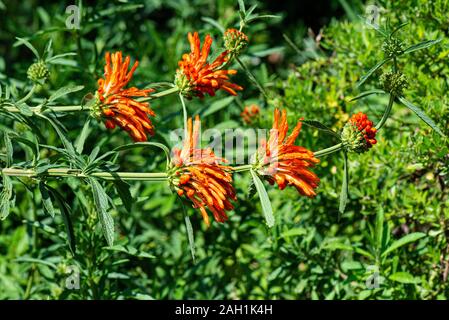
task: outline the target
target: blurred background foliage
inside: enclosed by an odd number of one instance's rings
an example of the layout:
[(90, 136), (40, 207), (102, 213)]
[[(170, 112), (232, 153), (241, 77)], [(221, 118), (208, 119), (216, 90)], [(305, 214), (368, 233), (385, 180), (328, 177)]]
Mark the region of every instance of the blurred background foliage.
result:
[[(338, 214), (338, 201), (342, 178), (343, 160), (339, 153), (323, 159), (315, 171), (322, 178), (318, 196), (312, 200), (299, 197), (295, 190), (268, 188), (276, 219), (275, 228), (266, 228), (258, 201), (248, 197), (249, 174), (236, 175), (238, 202), (227, 224), (214, 223), (206, 230), (197, 211), (189, 209), (195, 234), (196, 260), (191, 258), (181, 207), (168, 188), (154, 183), (132, 183), (133, 207), (128, 213), (117, 196), (112, 212), (116, 225), (116, 246), (108, 248), (95, 220), (88, 186), (74, 179), (51, 182), (64, 196), (72, 209), (78, 250), (74, 257), (68, 249), (63, 224), (59, 216), (53, 219), (44, 212), (33, 180), (15, 178), (16, 204), (11, 215), (0, 223), (0, 299), (128, 299), (449, 299), (449, 203), (448, 190), (449, 152), (447, 142), (401, 105), (395, 104), (392, 117), (378, 136), (378, 143), (368, 154), (350, 155), (350, 200), (344, 214)], [(257, 4), (258, 13), (277, 14), (279, 18), (253, 22), (246, 31), (251, 43), (243, 58), (270, 94), (269, 103), (264, 102), (256, 87), (246, 79), (242, 70), (232, 79), (246, 88), (236, 99), (219, 92), (216, 97), (188, 101), (189, 113), (203, 115), (203, 128), (236, 128), (245, 126), (240, 117), (243, 107), (255, 103), (261, 107), (261, 116), (251, 126), (269, 128), (274, 106), (288, 108), (291, 123), (299, 117), (318, 120), (338, 131), (353, 112), (364, 111), (376, 122), (381, 118), (387, 99), (377, 95), (350, 102), (361, 91), (379, 87), (380, 70), (360, 89), (355, 88), (356, 81), (383, 57), (381, 39), (360, 20), (368, 3), (346, 0), (316, 1), (246, 1), (247, 6)], [(178, 60), (188, 49), (186, 33), (194, 30), (214, 36), (213, 54), (217, 54), (222, 44), (220, 28), (238, 27), (238, 4), (232, 0), (105, 1), (83, 2), (80, 30), (69, 30), (65, 28), (67, 2), (0, 0), (0, 83), (15, 86), (19, 91), (29, 85), (25, 80), (27, 68), (34, 62), (32, 53), (24, 46), (17, 46), (15, 37), (27, 38), (41, 53), (48, 39), (52, 39), (55, 53), (76, 52), (77, 56), (68, 58), (52, 68), (50, 82), (36, 93), (37, 100), (68, 84), (85, 85), (84, 91), (66, 96), (66, 104), (77, 104), (86, 93), (96, 91), (96, 82), (102, 71), (105, 51), (120, 50), (141, 61), (132, 85), (173, 80)], [(449, 0), (377, 1), (381, 20), (390, 19), (393, 25), (411, 22), (398, 33), (407, 46), (428, 39), (444, 38), (440, 44), (401, 58), (398, 63), (411, 84), (404, 94), (423, 108), (445, 133), (449, 135), (448, 64)], [(155, 141), (166, 143), (169, 131), (182, 125), (177, 98), (168, 97), (151, 103), (157, 114)], [(122, 171), (160, 171), (164, 164), (163, 155), (151, 149), (125, 152), (118, 160)], [(103, 153), (130, 141), (124, 132), (106, 130), (102, 124), (94, 124), (86, 145), (87, 154), (97, 145)], [(298, 143), (315, 151), (333, 145), (332, 137), (304, 125)], [(71, 140), (77, 139), (88, 115), (80, 112), (61, 117)], [(77, 266), (81, 273), (80, 290), (68, 290), (65, 285), (70, 266)], [(61, 145), (56, 133), (41, 121), (36, 121), (44, 139), (41, 144)], [(29, 129), (6, 118), (0, 126), (29, 137)], [(15, 145), (15, 161), (28, 158), (28, 153)], [(53, 156), (50, 150), (41, 148), (42, 157)]]

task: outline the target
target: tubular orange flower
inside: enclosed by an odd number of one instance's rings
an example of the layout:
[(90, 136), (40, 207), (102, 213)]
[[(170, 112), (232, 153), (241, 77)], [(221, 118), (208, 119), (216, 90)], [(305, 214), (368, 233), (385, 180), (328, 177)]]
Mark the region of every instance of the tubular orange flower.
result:
[(184, 140), (182, 149), (173, 149), (172, 163), (174, 166), (171, 177), (171, 182), (179, 196), (184, 196), (192, 201), (193, 207), (199, 209), (206, 224), (210, 225), (209, 217), (206, 208), (211, 212), (217, 222), (225, 222), (228, 218), (226, 214), (226, 210), (233, 210), (233, 206), (229, 200), (236, 200), (236, 194), (232, 184), (232, 168), (228, 166), (220, 164), (224, 159), (217, 157), (211, 149), (199, 149), (198, 145), (200, 122), (198, 115), (192, 129), (192, 119), (189, 117), (187, 128), (187, 136)]
[(255, 118), (259, 115), (260, 111), (260, 107), (254, 104), (250, 106), (245, 106), (243, 111), (242, 111), (240, 115), (245, 123), (247, 124), (251, 124)]
[(359, 153), (365, 152), (378, 142), (375, 138), (377, 131), (373, 124), (373, 122), (369, 120), (366, 114), (359, 112), (359, 113), (352, 115), (343, 129), (342, 134), (342, 141), (346, 148), (352, 151)]
[(131, 57), (127, 56), (123, 61), (122, 54), (119, 50), (111, 55), (108, 51), (105, 56), (106, 63), (104, 69), (104, 78), (98, 79), (97, 102), (97, 116), (106, 118), (105, 125), (108, 129), (113, 129), (116, 125), (128, 132), (134, 141), (147, 141), (147, 134), (154, 135), (154, 128), (152, 123), (148, 116), (155, 116), (154, 112), (150, 107), (148, 102), (140, 102), (133, 98), (138, 97), (147, 97), (154, 89), (140, 89), (133, 87), (125, 89), (138, 65), (137, 60), (128, 72)]
[(301, 130), (302, 122), (299, 121), (291, 133), (287, 138), (288, 127), (286, 110), (282, 110), (282, 115), (279, 110), (275, 108), (272, 130), (271, 128), (268, 142), (262, 140), (262, 144), (257, 153), (258, 161), (259, 173), (265, 176), (270, 184), (276, 183), (282, 191), (288, 185), (294, 186), (301, 195), (312, 197), (316, 195), (315, 190), (318, 186), (319, 180), (315, 173), (308, 170), (320, 161), (315, 157), (313, 152), (303, 147), (294, 145), (294, 143)]
[(206, 93), (213, 97), (217, 90), (221, 89), (226, 91), (232, 95), (236, 95), (236, 90), (244, 89), (240, 86), (229, 82), (229, 75), (237, 74), (237, 70), (227, 70), (219, 69), (229, 60), (228, 51), (222, 52), (210, 65), (207, 61), (209, 54), (211, 45), (214, 40), (207, 34), (203, 46), (201, 47), (199, 35), (196, 31), (194, 34), (188, 33), (188, 39), (190, 43), (191, 53), (182, 55), (182, 60), (178, 62), (179, 68), (176, 74), (175, 82), (182, 94), (189, 98), (195, 95), (202, 98)]

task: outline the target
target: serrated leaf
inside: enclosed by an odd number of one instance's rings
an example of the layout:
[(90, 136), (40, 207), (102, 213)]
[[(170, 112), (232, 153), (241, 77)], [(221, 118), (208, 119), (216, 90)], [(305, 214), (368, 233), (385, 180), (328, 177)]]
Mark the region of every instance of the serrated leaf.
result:
[(44, 182), (40, 181), (39, 184), (39, 190), (41, 194), (42, 198), (43, 205), (46, 212), (53, 218), (55, 217), (55, 212), (51, 197)]
[(69, 86), (63, 87), (59, 89), (55, 92), (49, 97), (48, 102), (52, 102), (68, 94), (79, 91), (85, 88), (81, 85), (79, 86)]
[(417, 44), (413, 45), (406, 49), (405, 49), (403, 54), (408, 54), (415, 51), (431, 47), (431, 46), (436, 44), (442, 41), (442, 39), (437, 39), (435, 40), (429, 40), (421, 42)]
[(424, 111), (420, 109), (420, 108), (409, 101), (402, 97), (398, 99), (408, 108), (412, 111), (422, 120), (434, 130), (439, 134), (444, 137), (445, 136), (443, 132), (439, 128), (434, 121), (427, 116)]
[(393, 242), (391, 246), (388, 247), (382, 254), (382, 256), (385, 256), (390, 253), (405, 245), (416, 241), (426, 236), (426, 233), (416, 232), (415, 233), (411, 233)]
[(342, 183), (340, 196), (339, 211), (342, 215), (344, 213), (347, 203), (349, 190), (348, 189), (349, 174), (348, 161), (347, 154), (344, 150), (343, 154), (344, 160), (344, 166)]
[(270, 228), (274, 226), (275, 221), (272, 209), (271, 203), (264, 185), (255, 171), (251, 169), (250, 171), (254, 182), (254, 184), (259, 195), (260, 200), (263, 213), (268, 227), (270, 227)]
[(114, 238), (114, 222), (112, 217), (108, 211), (109, 206), (108, 197), (100, 183), (94, 178), (89, 178), (89, 181), (92, 188), (92, 192), (95, 206), (96, 206), (98, 217), (99, 218), (103, 233), (109, 246), (113, 246)]
[(356, 87), (360, 87), (368, 78), (388, 61), (392, 59), (388, 58), (381, 61), (371, 68), (366, 74), (362, 76), (358, 82), (356, 83)]

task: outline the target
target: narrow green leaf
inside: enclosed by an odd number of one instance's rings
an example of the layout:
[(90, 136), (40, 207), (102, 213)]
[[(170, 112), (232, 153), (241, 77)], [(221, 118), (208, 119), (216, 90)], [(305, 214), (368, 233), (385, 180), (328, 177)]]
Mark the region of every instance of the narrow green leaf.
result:
[(184, 216), (184, 217), (187, 235), (188, 235), (188, 239), (190, 250), (192, 257), (193, 261), (197, 260), (196, 259), (195, 255), (196, 253), (195, 249), (195, 245), (193, 229), (190, 219), (190, 218), (186, 212)]
[(428, 48), (432, 46), (433, 45), (437, 44), (442, 41), (441, 37), (440, 39), (433, 40), (429, 40), (421, 42), (417, 44), (413, 45), (406, 49), (405, 49), (403, 54), (408, 54), (415, 51)]
[(84, 146), (85, 142), (91, 131), (89, 126), (90, 124), (90, 118), (88, 118), (84, 125), (80, 135), (78, 137), (76, 141), (75, 142), (74, 146), (77, 153), (81, 154), (83, 151)]
[(351, 99), (350, 100), (350, 101), (354, 101), (371, 95), (376, 94), (386, 94), (386, 92), (382, 90), (375, 89), (373, 90), (366, 91), (361, 93), (355, 97)]
[(348, 161), (347, 153), (343, 151), (344, 163), (344, 168), (340, 198), (339, 211), (342, 215), (344, 213), (347, 203), (349, 190), (348, 189), (349, 174)]
[(16, 103), (15, 105), (21, 114), (29, 117), (34, 115), (32, 114), (34, 114), (30, 107), (25, 103)]
[(46, 212), (53, 218), (55, 217), (55, 212), (51, 197), (44, 182), (40, 181), (39, 184), (39, 190), (41, 194), (42, 198), (43, 206)]
[(297, 227), (286, 231), (282, 233), (281, 232), (280, 238), (285, 238), (302, 236), (307, 234), (308, 233), (307, 229), (301, 227)]
[(234, 102), (235, 97), (231, 96), (213, 102), (201, 111), (200, 114), (203, 118), (208, 116), (224, 108), (229, 105), (233, 100)]
[(340, 136), (334, 131), (330, 128), (325, 125), (319, 121), (315, 120), (302, 120), (302, 122), (306, 125), (317, 129), (325, 132), (332, 135), (337, 137), (340, 138)]
[(11, 140), (8, 133), (6, 132), (4, 132), (4, 140), (6, 152), (6, 163), (7, 167), (10, 167), (12, 165), (13, 161), (13, 148)]
[(128, 144), (115, 148), (114, 151), (121, 151), (128, 150), (141, 147), (150, 146), (154, 146), (159, 148), (163, 150), (165, 154), (167, 162), (167, 167), (170, 161), (170, 151), (167, 146), (164, 145), (160, 143), (154, 142), (137, 142), (139, 143), (134, 143)]
[(9, 215), (11, 206), (11, 199), (13, 196), (13, 187), (12, 182), (9, 176), (2, 174), (3, 182), (3, 188), (0, 194), (0, 220), (3, 220)]
[(406, 284), (415, 284), (420, 283), (420, 279), (419, 278), (415, 278), (414, 276), (407, 272), (396, 272), (389, 277), (390, 280)]
[(62, 130), (56, 122), (55, 120), (50, 117), (47, 116), (42, 114), (38, 114), (38, 116), (43, 118), (50, 122), (50, 123), (57, 133), (63, 144), (65, 148), (70, 154), (74, 156), (75, 154), (75, 150), (72, 144), (68, 139)]
[(380, 207), (377, 211), (376, 217), (375, 230), (375, 244), (378, 252), (380, 253), (382, 246), (384, 231), (384, 211), (382, 207)]
[(207, 17), (202, 17), (201, 20), (205, 22), (210, 24), (216, 28), (222, 33), (226, 32), (225, 31), (225, 28), (217, 21), (211, 18)]
[(392, 59), (388, 58), (381, 61), (371, 68), (366, 74), (362, 76), (358, 82), (356, 83), (356, 87), (360, 87), (368, 78), (388, 61)]
[(275, 221), (272, 209), (271, 203), (264, 185), (255, 171), (251, 169), (250, 171), (256, 188), (259, 195), (260, 200), (263, 213), (267, 224), (270, 228), (274, 226)]
[(392, 245), (383, 252), (382, 256), (385, 256), (401, 247), (405, 245), (416, 241), (426, 236), (426, 233), (416, 232), (415, 233), (411, 233), (393, 242)]
[(120, 180), (114, 180), (113, 182), (115, 186), (117, 192), (122, 201), (123, 204), (128, 212), (130, 213), (132, 208), (133, 199), (129, 189), (130, 185), (124, 181)]
[(391, 32), (389, 36), (391, 37), (397, 32), (401, 29), (409, 24), (409, 22), (404, 22), (406, 23), (403, 23), (398, 26)]
[(69, 53), (67, 53), (56, 55), (50, 58), (46, 59), (47, 64), (48, 63), (52, 63), (56, 60), (58, 60), (65, 57), (70, 56), (76, 56), (77, 54), (73, 52)]
[(63, 87), (59, 89), (55, 92), (49, 97), (48, 102), (52, 102), (58, 99), (59, 98), (71, 93), (79, 91), (83, 89), (85, 87), (81, 85), (79, 86), (69, 86)]
[(53, 198), (58, 206), (60, 210), (63, 221), (66, 229), (67, 237), (69, 248), (74, 256), (76, 252), (76, 240), (72, 222), (71, 217), (71, 211), (70, 207), (59, 192), (55, 189), (47, 185), (47, 189), (50, 194)]
[(444, 137), (445, 135), (432, 119), (431, 119), (426, 115), (424, 111), (420, 109), (420, 108), (409, 101), (402, 97), (398, 99), (408, 108), (412, 111), (428, 125), (439, 134)]
[(34, 46), (27, 40), (23, 38), (16, 37), (16, 38), (18, 41), (12, 46), (18, 46), (22, 44), (23, 44), (31, 50), (38, 60), (39, 59), (40, 59), (39, 53), (38, 52)]
[(94, 202), (97, 209), (97, 213), (102, 227), (103, 233), (109, 246), (113, 246), (114, 238), (114, 222), (112, 217), (108, 211), (109, 206), (108, 203), (108, 197), (100, 183), (94, 178), (89, 178), (90, 185), (91, 184)]
[(244, 13), (246, 12), (246, 10), (245, 5), (243, 0), (238, 0), (239, 8), (240, 11)]
[(257, 15), (255, 16), (250, 18), (246, 20), (246, 23), (248, 23), (252, 22), (256, 20), (263, 19), (273, 19), (280, 18), (280, 16), (276, 15)]

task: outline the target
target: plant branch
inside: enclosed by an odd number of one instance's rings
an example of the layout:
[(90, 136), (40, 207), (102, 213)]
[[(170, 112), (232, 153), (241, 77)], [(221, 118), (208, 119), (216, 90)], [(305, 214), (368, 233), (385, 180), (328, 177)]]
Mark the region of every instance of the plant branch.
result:
[(265, 90), (255, 77), (251, 72), (247, 66), (241, 61), (239, 57), (235, 57), (236, 60), (242, 68), (246, 73), (248, 77), (258, 88), (261, 93), (262, 93), (266, 100), (268, 100), (268, 96)]

